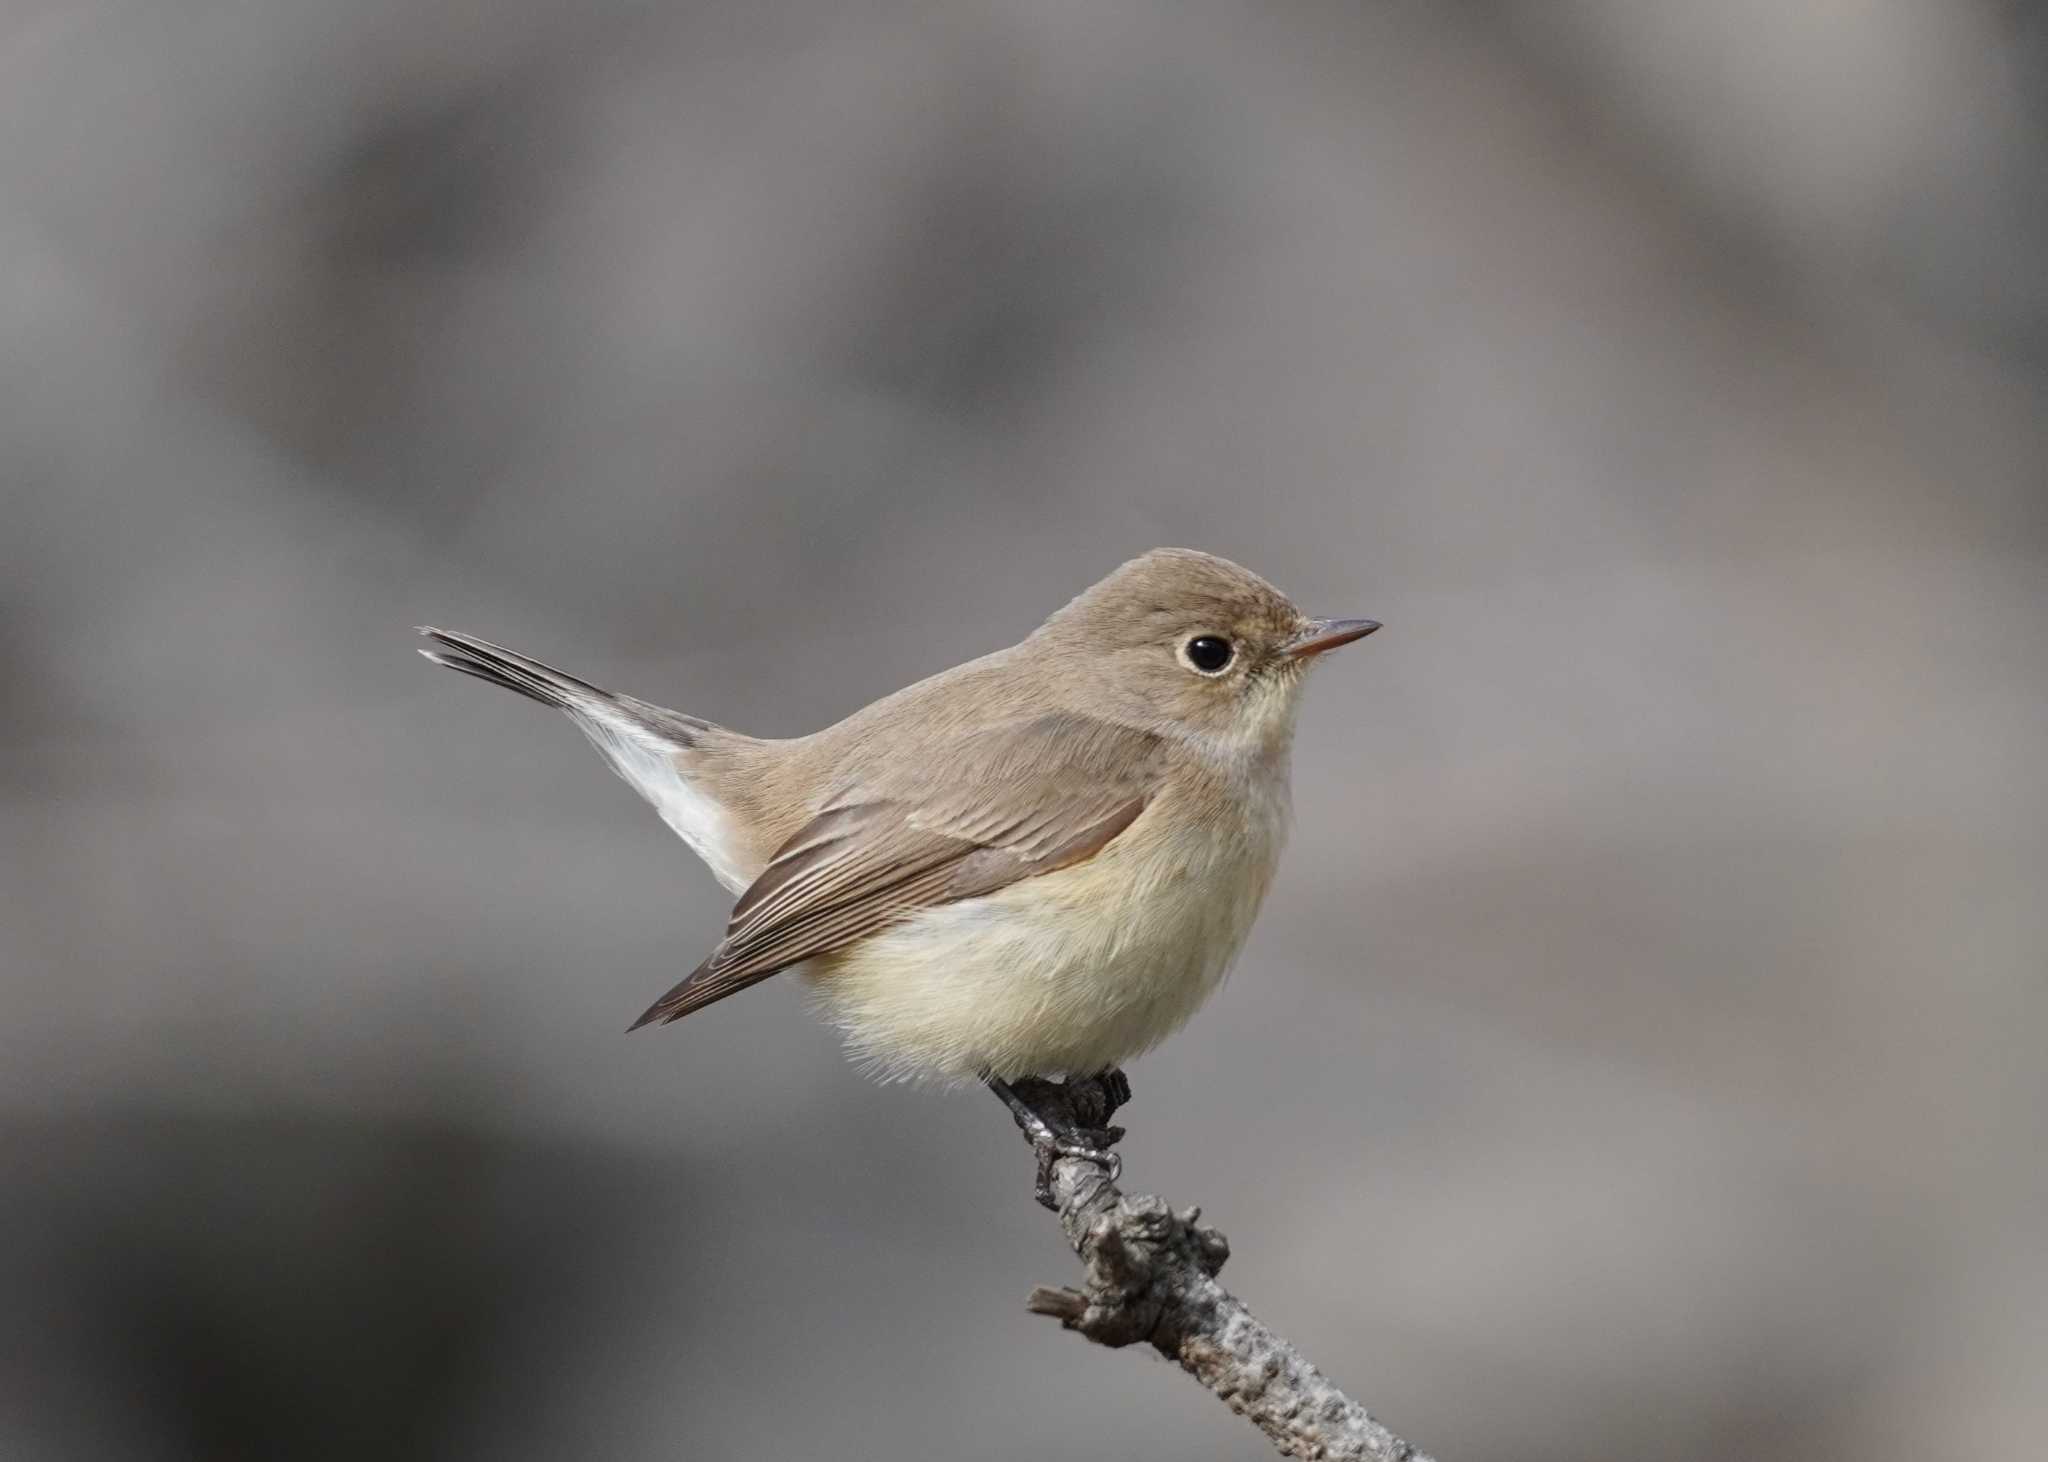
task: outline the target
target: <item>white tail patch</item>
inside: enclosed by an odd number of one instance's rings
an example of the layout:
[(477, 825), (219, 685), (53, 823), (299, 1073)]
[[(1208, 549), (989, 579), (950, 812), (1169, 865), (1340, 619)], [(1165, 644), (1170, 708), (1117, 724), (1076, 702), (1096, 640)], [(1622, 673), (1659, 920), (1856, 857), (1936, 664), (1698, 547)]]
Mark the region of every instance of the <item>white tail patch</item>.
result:
[(609, 714), (604, 706), (585, 702), (567, 708), (569, 715), (620, 776), (653, 806), (666, 824), (704, 861), (722, 885), (737, 893), (749, 882), (732, 853), (729, 818), (722, 806), (687, 779), (679, 765), (679, 758), (689, 753), (624, 716)]

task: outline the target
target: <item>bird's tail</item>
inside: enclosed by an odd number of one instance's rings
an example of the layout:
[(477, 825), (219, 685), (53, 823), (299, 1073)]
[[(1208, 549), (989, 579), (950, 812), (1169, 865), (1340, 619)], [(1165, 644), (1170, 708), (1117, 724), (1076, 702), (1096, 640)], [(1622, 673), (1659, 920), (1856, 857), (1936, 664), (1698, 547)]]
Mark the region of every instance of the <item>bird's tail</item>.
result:
[(612, 766), (707, 863), (723, 885), (738, 890), (748, 881), (749, 858), (735, 838), (741, 827), (719, 795), (719, 769), (761, 744), (707, 721), (604, 690), (529, 657), (467, 635), (419, 627), (437, 646), (420, 652), (435, 663), (493, 683), (565, 712)]
[(567, 710), (580, 701), (610, 700), (608, 693), (552, 667), (492, 643), (471, 636), (444, 631), (432, 626), (419, 626), (418, 633), (436, 642), (437, 649), (422, 649), (419, 653), (434, 663), (480, 678), (527, 696), (553, 708)]
[(604, 690), (535, 659), (472, 636), (421, 625), (417, 632), (435, 642), (436, 648), (419, 651), (429, 661), (503, 687), (569, 714), (588, 730), (603, 729), (672, 750), (687, 750), (718, 729), (709, 722)]

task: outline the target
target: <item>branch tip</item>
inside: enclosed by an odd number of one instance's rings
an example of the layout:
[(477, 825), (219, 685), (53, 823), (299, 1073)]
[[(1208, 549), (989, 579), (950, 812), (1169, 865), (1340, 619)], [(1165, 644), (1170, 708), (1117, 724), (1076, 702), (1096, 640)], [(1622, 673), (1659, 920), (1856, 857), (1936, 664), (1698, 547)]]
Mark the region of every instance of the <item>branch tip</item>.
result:
[(1088, 1307), (1087, 1296), (1068, 1287), (1035, 1286), (1026, 1300), (1026, 1308), (1034, 1313), (1051, 1316), (1070, 1323), (1079, 1320)]

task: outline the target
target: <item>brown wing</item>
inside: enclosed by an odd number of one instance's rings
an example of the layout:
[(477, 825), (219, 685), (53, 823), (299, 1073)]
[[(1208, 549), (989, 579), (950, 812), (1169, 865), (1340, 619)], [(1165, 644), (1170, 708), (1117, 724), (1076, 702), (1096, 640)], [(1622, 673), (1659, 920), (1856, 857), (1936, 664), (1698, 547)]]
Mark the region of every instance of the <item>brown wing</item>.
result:
[[(632, 1027), (679, 1018), (783, 969), (876, 933), (921, 909), (989, 893), (1020, 880), (1090, 858), (1138, 819), (1163, 774), (1165, 743), (1153, 734), (1061, 713), (986, 730), (895, 776), (858, 783), (838, 796), (787, 842), (735, 905), (725, 938), (705, 963), (647, 1010)], [(941, 763), (943, 778), (927, 768)]]

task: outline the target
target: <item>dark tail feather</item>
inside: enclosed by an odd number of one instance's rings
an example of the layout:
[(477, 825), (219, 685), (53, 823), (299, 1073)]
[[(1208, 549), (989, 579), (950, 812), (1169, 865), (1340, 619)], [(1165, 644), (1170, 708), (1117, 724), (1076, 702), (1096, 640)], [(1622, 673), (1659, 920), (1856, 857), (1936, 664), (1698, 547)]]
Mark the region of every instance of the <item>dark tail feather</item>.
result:
[(553, 708), (567, 711), (584, 723), (625, 724), (681, 749), (691, 747), (706, 733), (717, 730), (709, 722), (602, 689), (534, 659), (473, 636), (422, 626), (417, 630), (440, 648), (419, 651), (429, 661), (506, 688)]
[(443, 648), (419, 652), (430, 661), (510, 689), (556, 709), (568, 709), (582, 701), (612, 702), (611, 694), (543, 663), (481, 639), (422, 625), (417, 631)]

